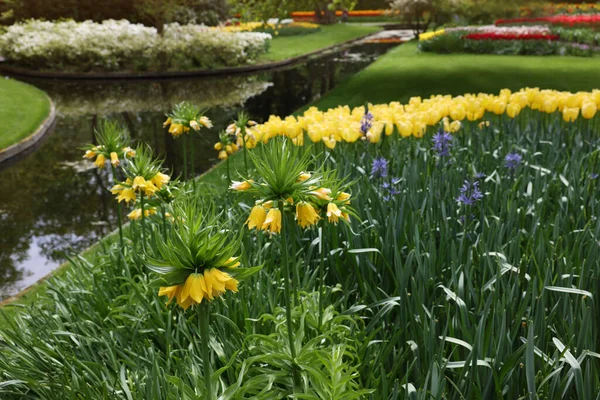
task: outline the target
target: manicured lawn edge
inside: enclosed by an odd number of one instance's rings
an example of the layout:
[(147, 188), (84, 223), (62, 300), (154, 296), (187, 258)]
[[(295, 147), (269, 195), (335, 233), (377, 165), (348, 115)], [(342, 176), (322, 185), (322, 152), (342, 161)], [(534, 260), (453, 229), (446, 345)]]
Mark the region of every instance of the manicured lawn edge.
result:
[[(374, 33), (380, 31), (383, 27), (375, 26), (359, 26), (362, 34), (358, 34), (354, 37), (345, 41), (339, 42), (299, 55), (279, 60), (262, 62), (255, 64), (236, 67), (221, 68), (204, 70), (181, 71), (149, 72), (132, 73), (126, 72), (104, 73), (76, 73), (48, 72), (38, 71), (7, 65), (0, 64), (0, 71), (16, 76), (33, 77), (51, 79), (90, 80), (123, 79), (161, 79), (195, 77), (212, 76), (225, 76), (240, 75), (262, 71), (266, 71), (289, 66), (303, 61), (309, 58), (340, 48), (350, 45), (367, 37)], [(310, 39), (310, 35), (317, 35), (322, 32), (301, 36)], [(358, 26), (348, 26), (356, 29)], [(288, 38), (281, 38), (282, 41)]]
[(49, 104), (49, 112), (47, 116), (36, 130), (32, 134), (5, 148), (0, 150), (0, 164), (20, 154), (33, 146), (41, 140), (46, 134), (52, 130), (56, 117), (56, 112), (55, 107), (52, 101), (48, 96), (44, 94)]

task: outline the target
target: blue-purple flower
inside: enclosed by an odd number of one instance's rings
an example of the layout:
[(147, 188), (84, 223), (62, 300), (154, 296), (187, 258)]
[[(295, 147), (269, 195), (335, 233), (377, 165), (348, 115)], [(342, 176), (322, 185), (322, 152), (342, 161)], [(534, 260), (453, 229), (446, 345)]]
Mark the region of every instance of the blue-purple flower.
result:
[(380, 157), (373, 160), (371, 172), (371, 177), (376, 178), (384, 178), (388, 176), (388, 160), (382, 157)]
[(522, 157), (519, 153), (513, 152), (508, 154), (507, 154), (504, 159), (505, 166), (507, 169), (514, 170), (520, 165), (522, 161)]
[(361, 126), (360, 130), (363, 135), (366, 135), (367, 133), (371, 128), (373, 124), (373, 120), (374, 118), (373, 113), (369, 112), (367, 108), (365, 108), (365, 113), (362, 118), (361, 121)]
[(383, 198), (385, 201), (389, 201), (392, 197), (400, 193), (400, 190), (398, 190), (394, 187), (402, 180), (399, 178), (394, 178), (389, 182), (385, 182), (381, 185), (381, 189), (382, 187), (384, 193)]
[(479, 189), (479, 181), (470, 182), (465, 180), (463, 185), (460, 189), (460, 195), (456, 199), (457, 203), (462, 204), (468, 206), (472, 206), (484, 197), (483, 193)]
[(597, 179), (599, 176), (599, 174), (597, 173), (590, 173), (589, 176), (590, 179)]
[(452, 142), (453, 138), (451, 134), (443, 131), (440, 131), (434, 135), (432, 140), (433, 142), (433, 148), (436, 152), (438, 157), (446, 157), (450, 155), (450, 151), (452, 147)]

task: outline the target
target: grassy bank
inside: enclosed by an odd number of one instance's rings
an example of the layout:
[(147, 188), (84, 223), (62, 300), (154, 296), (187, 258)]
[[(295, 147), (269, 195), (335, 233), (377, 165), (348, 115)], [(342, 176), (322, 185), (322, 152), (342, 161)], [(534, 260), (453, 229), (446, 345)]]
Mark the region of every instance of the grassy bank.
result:
[(33, 133), (48, 115), (50, 108), (50, 104), (45, 94), (40, 90), (32, 86), (10, 79), (0, 79), (0, 121), (2, 121), (0, 128), (0, 150), (8, 147), (18, 142)]
[(367, 101), (374, 103), (384, 103), (392, 101), (406, 101), (412, 96), (428, 97), (433, 94), (445, 94), (458, 95), (466, 93), (496, 93), (503, 88), (514, 90), (525, 87), (536, 87), (568, 91), (590, 90), (598, 86), (600, 79), (600, 58), (594, 58), (549, 56), (548, 57), (457, 54), (445, 55), (426, 53), (418, 53), (416, 42), (410, 42), (397, 47), (347, 82), (338, 86), (316, 104), (321, 110), (343, 104), (358, 106)]
[(334, 45), (358, 38), (358, 37), (381, 30), (381, 27), (375, 26), (367, 26), (339, 24), (322, 26), (320, 31), (313, 34), (282, 37), (276, 37), (272, 40), (270, 49), (268, 53), (261, 57), (260, 62), (280, 61), (289, 58), (295, 57)]

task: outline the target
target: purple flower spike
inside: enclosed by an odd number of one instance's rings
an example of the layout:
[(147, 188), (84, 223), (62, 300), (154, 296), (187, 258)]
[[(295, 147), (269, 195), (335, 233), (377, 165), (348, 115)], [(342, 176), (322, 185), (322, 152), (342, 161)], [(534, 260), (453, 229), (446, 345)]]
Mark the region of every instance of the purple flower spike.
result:
[(363, 135), (366, 135), (367, 133), (371, 128), (373, 124), (373, 121), (374, 117), (372, 113), (368, 111), (364, 114), (364, 115), (361, 120), (361, 126), (360, 130)]
[(388, 160), (382, 157), (373, 160), (372, 166), (371, 177), (376, 178), (384, 178), (388, 176)]
[(438, 157), (446, 157), (450, 155), (450, 151), (452, 146), (452, 142), (453, 138), (451, 134), (446, 132), (440, 131), (434, 135), (432, 140), (433, 142), (433, 148), (436, 152)]
[(514, 152), (506, 155), (505, 160), (504, 158), (505, 166), (507, 169), (514, 170), (520, 165), (522, 161), (522, 156), (519, 154)]
[(472, 206), (484, 197), (483, 193), (479, 189), (479, 181), (470, 182), (465, 180), (463, 185), (460, 189), (460, 195), (456, 199), (457, 203), (462, 204), (468, 206)]

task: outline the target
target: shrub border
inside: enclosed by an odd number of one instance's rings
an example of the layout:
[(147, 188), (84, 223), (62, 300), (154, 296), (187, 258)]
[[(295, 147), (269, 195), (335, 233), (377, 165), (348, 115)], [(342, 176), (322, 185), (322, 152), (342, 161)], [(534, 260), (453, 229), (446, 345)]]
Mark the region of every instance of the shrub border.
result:
[(125, 72), (103, 73), (75, 73), (35, 71), (30, 69), (0, 64), (0, 72), (16, 76), (33, 77), (38, 78), (51, 79), (87, 80), (128, 79), (161, 79), (178, 78), (243, 75), (243, 74), (270, 70), (295, 64), (312, 57), (340, 48), (353, 44), (366, 38), (377, 32), (372, 32), (356, 38), (297, 56), (279, 61), (233, 67), (185, 71), (146, 72), (134, 73)]
[(48, 115), (37, 129), (33, 133), (17, 142), (3, 149), (0, 149), (0, 166), (5, 167), (4, 163), (12, 159), (16, 156), (31, 148), (39, 142), (47, 133), (51, 131), (54, 126), (56, 116), (56, 112), (54, 104), (48, 95), (44, 93), (45, 97), (49, 103), (50, 107)]

